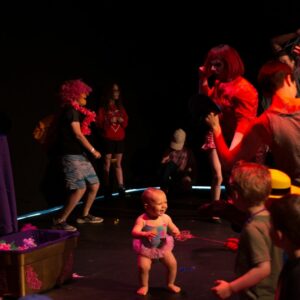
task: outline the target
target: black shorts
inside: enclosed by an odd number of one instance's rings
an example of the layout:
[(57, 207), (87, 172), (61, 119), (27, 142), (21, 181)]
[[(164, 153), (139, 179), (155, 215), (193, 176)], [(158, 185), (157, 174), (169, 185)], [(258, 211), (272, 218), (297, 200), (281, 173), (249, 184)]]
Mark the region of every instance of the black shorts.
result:
[(103, 153), (106, 154), (119, 154), (124, 153), (125, 145), (125, 144), (124, 140), (117, 141), (105, 139), (103, 139)]

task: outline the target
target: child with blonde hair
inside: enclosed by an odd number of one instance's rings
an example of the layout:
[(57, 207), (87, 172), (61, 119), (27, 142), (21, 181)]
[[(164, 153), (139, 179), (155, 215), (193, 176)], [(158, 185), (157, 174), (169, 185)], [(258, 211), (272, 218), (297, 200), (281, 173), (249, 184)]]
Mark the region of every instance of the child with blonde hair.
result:
[(167, 270), (167, 286), (169, 290), (175, 293), (179, 293), (181, 289), (175, 283), (177, 271), (177, 262), (172, 252), (174, 245), (174, 241), (173, 236), (179, 236), (180, 232), (176, 225), (173, 222), (170, 216), (165, 213), (168, 207), (166, 194), (161, 190), (153, 188), (147, 188), (142, 195), (142, 199), (145, 211), (143, 214), (138, 217), (132, 230), (133, 242), (133, 247), (138, 256), (138, 266), (140, 286), (136, 293), (140, 295), (145, 295), (148, 293), (149, 285), (149, 274), (153, 260), (158, 260), (166, 266)]

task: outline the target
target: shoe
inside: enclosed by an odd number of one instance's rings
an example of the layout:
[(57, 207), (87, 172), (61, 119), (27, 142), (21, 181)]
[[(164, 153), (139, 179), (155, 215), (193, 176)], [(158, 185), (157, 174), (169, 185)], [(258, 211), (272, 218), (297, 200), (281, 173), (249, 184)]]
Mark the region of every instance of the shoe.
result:
[(60, 222), (56, 219), (55, 220), (54, 218), (53, 223), (52, 229), (61, 230), (72, 232), (78, 231), (77, 230), (77, 228), (68, 224), (67, 223), (66, 221)]
[(124, 186), (120, 186), (118, 190), (119, 196), (120, 197), (125, 197), (126, 188)]
[(90, 214), (86, 215), (88, 216), (84, 216), (77, 218), (76, 222), (80, 224), (89, 223), (95, 224), (100, 223), (101, 223), (105, 220), (103, 218), (94, 216)]

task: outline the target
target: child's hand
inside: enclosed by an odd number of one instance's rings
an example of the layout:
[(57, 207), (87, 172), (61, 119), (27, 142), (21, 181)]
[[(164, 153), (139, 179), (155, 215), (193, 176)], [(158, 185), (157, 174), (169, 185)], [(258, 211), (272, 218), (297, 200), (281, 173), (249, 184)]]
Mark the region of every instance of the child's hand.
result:
[(144, 232), (144, 237), (145, 237), (150, 241), (155, 237), (156, 237), (157, 234), (153, 232), (149, 231), (148, 232)]
[(216, 286), (215, 286), (210, 290), (220, 299), (228, 299), (233, 293), (229, 283), (223, 280), (216, 280), (215, 282)]
[(173, 237), (176, 239), (180, 238), (181, 234), (181, 232), (179, 231), (176, 231), (172, 232)]
[(186, 230), (182, 230), (184, 231), (178, 232), (179, 233), (175, 235), (175, 239), (179, 241), (186, 241), (186, 240), (191, 238), (193, 237), (191, 233), (189, 232), (191, 231)]

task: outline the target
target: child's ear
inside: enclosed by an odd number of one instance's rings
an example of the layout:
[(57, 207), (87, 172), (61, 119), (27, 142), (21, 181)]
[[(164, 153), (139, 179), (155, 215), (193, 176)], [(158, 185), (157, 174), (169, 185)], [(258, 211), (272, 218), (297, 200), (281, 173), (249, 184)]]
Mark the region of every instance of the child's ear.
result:
[(144, 208), (145, 210), (148, 206), (148, 203), (144, 203)]

